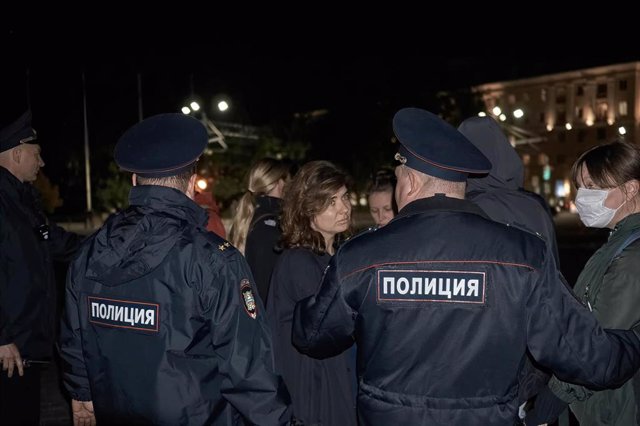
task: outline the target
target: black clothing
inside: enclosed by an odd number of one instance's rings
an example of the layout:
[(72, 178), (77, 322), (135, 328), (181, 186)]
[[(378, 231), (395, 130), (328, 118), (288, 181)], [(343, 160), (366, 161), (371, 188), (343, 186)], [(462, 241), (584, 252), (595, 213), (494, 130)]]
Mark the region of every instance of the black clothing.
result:
[(265, 306), (267, 305), (267, 300), (270, 281), (272, 272), (281, 251), (277, 246), (281, 236), (281, 231), (279, 221), (279, 217), (281, 210), (281, 199), (264, 195), (260, 195), (256, 201), (256, 206), (247, 237), (245, 248), (245, 256), (253, 274), (259, 294)]
[(319, 358), (334, 356), (352, 345), (354, 335), (358, 349), (358, 374), (360, 381), (358, 412), (360, 423), (370, 425), (411, 424), (448, 425), (514, 425), (518, 411), (518, 378), (528, 349), (538, 362), (553, 369), (558, 376), (596, 388), (620, 385), (640, 367), (640, 341), (634, 332), (619, 330), (603, 332), (594, 317), (559, 281), (553, 258), (544, 242), (532, 234), (488, 220), (480, 209), (469, 201), (437, 196), (409, 203), (386, 227), (356, 237), (345, 243), (331, 261), (318, 294), (297, 304), (293, 324), (293, 343), (300, 351)]
[(93, 401), (98, 424), (231, 425), (249, 424), (270, 425), (285, 424), (290, 418), (288, 394), (280, 377), (273, 373), (270, 334), (266, 328), (262, 304), (254, 298), (255, 291), (249, 269), (241, 254), (225, 240), (206, 230), (207, 217), (205, 211), (179, 191), (161, 186), (137, 186), (131, 189), (129, 208), (110, 217), (101, 229), (92, 236), (70, 268), (66, 292), (66, 314), (62, 325), (61, 352), (65, 367), (64, 382), (73, 399)]
[(0, 375), (0, 423), (4, 426), (36, 426), (40, 424), (40, 392), (41, 370), (40, 366), (32, 366), (24, 369), (24, 375), (20, 377), (15, 369), (12, 378), (8, 378), (6, 371), (2, 371)]
[(347, 353), (342, 354), (320, 360), (311, 358), (298, 352), (293, 346), (291, 340), (291, 332), (293, 313), (296, 302), (315, 293), (330, 258), (327, 254), (319, 255), (306, 248), (294, 248), (285, 250), (278, 260), (271, 281), (271, 291), (268, 304), (268, 317), (273, 335), (276, 371), (282, 375), (291, 395), (295, 415), (307, 425), (332, 425), (348, 426), (356, 424), (355, 404), (352, 386), (354, 372), (349, 369), (349, 358)]
[[(23, 183), (7, 170), (0, 166), (0, 345), (16, 344), (22, 358), (39, 360), (51, 358), (56, 332), (56, 287), (53, 260), (68, 261), (81, 242), (81, 237), (68, 232), (54, 224), (48, 222), (39, 205), (39, 195), (31, 184)], [(11, 424), (39, 424), (40, 376), (38, 367), (25, 368), (25, 375), (20, 378), (16, 368), (12, 379), (6, 377), (6, 371), (0, 371), (0, 422)]]
[[(501, 223), (513, 225), (536, 234), (546, 241), (555, 260), (556, 266), (559, 267), (559, 256), (554, 225), (550, 211), (544, 199), (537, 194), (523, 189), (524, 181), (524, 167), (522, 161), (495, 119), (484, 117), (473, 117), (466, 120), (458, 128), (493, 163), (489, 174), (482, 176), (473, 176), (468, 180), (466, 198), (477, 204), (491, 219)], [(519, 399), (522, 404), (534, 396), (545, 387), (551, 377), (551, 372), (538, 364), (529, 356), (523, 369), (519, 390)]]
[(42, 359), (51, 357), (55, 335), (56, 286), (53, 265), (54, 260), (68, 261), (81, 243), (81, 237), (47, 221), (39, 206), (38, 194), (31, 184), (21, 182), (6, 169), (0, 166), (0, 345), (15, 343), (23, 358)]
[(472, 175), (467, 182), (467, 193), (466, 198), (477, 204), (491, 219), (504, 224), (512, 224), (540, 235), (548, 244), (558, 266), (559, 260), (555, 229), (550, 210), (545, 201), (539, 195), (523, 189), (524, 183), (524, 167), (521, 159), (498, 124), (494, 119), (486, 117), (475, 117), (465, 120), (458, 129), (492, 162), (492, 167), (487, 175)]

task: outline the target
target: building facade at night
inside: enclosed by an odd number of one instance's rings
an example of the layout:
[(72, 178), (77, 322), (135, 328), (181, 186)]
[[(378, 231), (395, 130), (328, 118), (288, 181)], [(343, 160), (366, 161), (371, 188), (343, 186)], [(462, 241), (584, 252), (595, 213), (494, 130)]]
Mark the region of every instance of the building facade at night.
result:
[(525, 164), (525, 188), (543, 195), (552, 207), (559, 206), (567, 208), (575, 193), (570, 177), (571, 167), (579, 155), (592, 146), (614, 140), (618, 138), (637, 143), (640, 136), (640, 61), (559, 73), (518, 80), (482, 84), (472, 88), (472, 92), (481, 99), (487, 115), (494, 116), (502, 125)]

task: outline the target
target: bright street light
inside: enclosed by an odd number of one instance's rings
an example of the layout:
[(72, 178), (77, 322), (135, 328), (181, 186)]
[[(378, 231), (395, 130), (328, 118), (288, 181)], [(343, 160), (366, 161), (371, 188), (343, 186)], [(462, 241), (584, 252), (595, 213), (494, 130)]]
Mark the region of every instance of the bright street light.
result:
[(190, 114), (191, 110), (188, 107), (184, 106), (181, 108), (181, 112), (186, 115)]
[(519, 118), (523, 117), (524, 113), (522, 109), (519, 108), (513, 111), (513, 115), (515, 118)]
[(199, 104), (195, 101), (192, 101), (190, 104), (191, 109), (194, 111), (198, 111), (200, 108)]
[(223, 100), (223, 101), (218, 102), (217, 106), (220, 111), (222, 112), (226, 111), (229, 107), (228, 103), (227, 102)]
[(199, 178), (196, 183), (197, 187), (201, 190), (205, 190), (206, 189), (208, 185), (206, 180), (202, 178)]

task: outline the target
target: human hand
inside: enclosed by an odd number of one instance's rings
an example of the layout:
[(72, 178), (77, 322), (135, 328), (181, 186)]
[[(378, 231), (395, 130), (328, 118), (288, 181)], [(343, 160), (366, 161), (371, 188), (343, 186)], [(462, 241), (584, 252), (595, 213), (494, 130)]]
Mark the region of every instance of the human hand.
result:
[(92, 401), (78, 401), (72, 398), (71, 404), (72, 408), (73, 422), (73, 426), (95, 426), (96, 422), (93, 405)]
[(526, 426), (535, 425), (545, 425), (556, 421), (561, 413), (567, 409), (568, 404), (556, 396), (548, 387), (544, 387), (536, 396), (533, 408), (526, 413), (525, 422)]
[(7, 370), (9, 379), (13, 376), (14, 368), (18, 367), (17, 368), (19, 376), (23, 376), (24, 372), (23, 367), (23, 361), (21, 357), (20, 353), (17, 347), (14, 343), (12, 343), (5, 345), (0, 345), (0, 361), (2, 365), (2, 371)]

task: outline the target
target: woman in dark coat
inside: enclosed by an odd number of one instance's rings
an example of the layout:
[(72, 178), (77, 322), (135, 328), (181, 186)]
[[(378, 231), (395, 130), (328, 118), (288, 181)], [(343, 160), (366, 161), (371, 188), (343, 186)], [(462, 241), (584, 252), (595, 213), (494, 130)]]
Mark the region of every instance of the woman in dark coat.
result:
[(273, 335), (275, 364), (277, 370), (283, 377), (290, 392), (294, 408), (294, 415), (308, 425), (336, 425), (345, 426), (356, 425), (355, 403), (352, 386), (354, 373), (350, 367), (348, 353), (321, 360), (314, 359), (301, 354), (292, 346), (291, 335), (293, 312), (296, 302), (315, 293), (331, 257), (335, 252), (336, 244), (351, 227), (351, 206), (349, 198), (347, 175), (328, 162), (316, 161), (305, 164), (286, 188), (286, 195), (283, 205), (282, 226), (284, 251), (278, 260), (272, 276), (270, 294), (267, 306), (268, 316)]
[(271, 275), (280, 251), (276, 247), (281, 235), (279, 220), (284, 185), (290, 178), (289, 165), (282, 161), (269, 158), (263, 158), (254, 164), (249, 173), (247, 190), (240, 201), (230, 229), (230, 239), (234, 246), (244, 254), (252, 272), (262, 302), (266, 305)]

